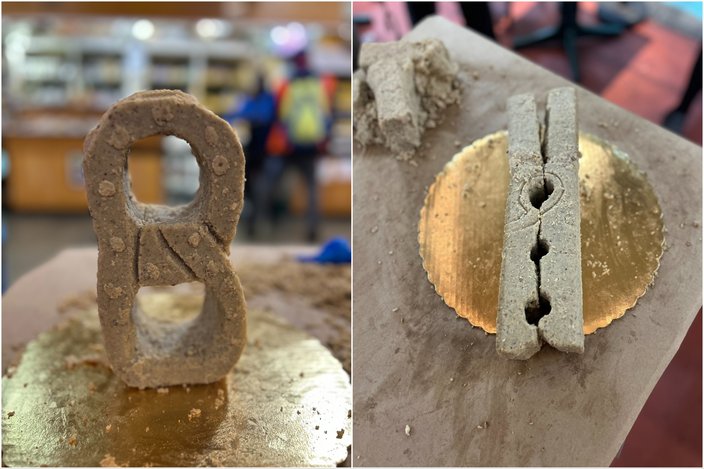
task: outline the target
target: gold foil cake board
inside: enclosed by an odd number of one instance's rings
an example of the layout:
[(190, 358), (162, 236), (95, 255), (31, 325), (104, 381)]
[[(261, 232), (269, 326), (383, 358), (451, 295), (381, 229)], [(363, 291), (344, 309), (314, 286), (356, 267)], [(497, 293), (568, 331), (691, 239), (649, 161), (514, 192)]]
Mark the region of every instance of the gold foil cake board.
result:
[[(241, 359), (226, 378), (210, 385), (140, 390), (126, 387), (108, 367), (102, 344), (96, 306), (91, 306), (77, 312), (53, 329), (45, 332), (27, 345), (19, 365), (3, 381), (3, 464), (9, 466), (201, 466), (332, 466), (345, 460), (351, 440), (351, 389), (349, 378), (339, 363), (319, 341), (294, 328), (271, 313), (255, 310), (249, 312), (248, 344)], [(155, 306), (174, 306), (172, 299), (161, 295), (145, 302)], [(181, 313), (200, 304), (194, 298), (184, 297), (179, 301)]]
[[(504, 217), (508, 184), (507, 132), (501, 131), (479, 139), (455, 155), (431, 185), (420, 213), (419, 232), (420, 254), (429, 279), (446, 303), (472, 324), (495, 334), (504, 229)], [(624, 315), (646, 291), (655, 278), (664, 245), (662, 214), (655, 193), (644, 175), (629, 161), (628, 156), (611, 145), (590, 134), (581, 133), (579, 137), (580, 157), (580, 185), (584, 334), (590, 334)]]

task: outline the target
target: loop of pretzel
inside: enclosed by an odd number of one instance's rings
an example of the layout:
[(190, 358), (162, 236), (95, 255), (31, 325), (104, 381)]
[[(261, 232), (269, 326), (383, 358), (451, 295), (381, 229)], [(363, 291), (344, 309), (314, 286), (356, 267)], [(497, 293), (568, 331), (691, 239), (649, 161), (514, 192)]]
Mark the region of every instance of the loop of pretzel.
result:
[[(119, 102), (109, 109), (85, 139), (84, 172), (89, 205), (99, 246), (98, 275), (98, 304), (106, 351), (115, 372), (129, 385), (143, 387), (212, 382), (224, 376), (239, 358), (245, 343), (245, 304), (240, 283), (229, 262), (229, 245), (234, 236), (242, 206), (244, 178), (244, 157), (239, 140), (227, 123), (197, 103), (196, 99), (177, 91), (152, 91), (138, 93)], [(142, 204), (135, 199), (130, 189), (127, 161), (130, 148), (137, 140), (157, 134), (178, 136), (190, 143), (200, 169), (200, 186), (193, 203), (175, 208)], [(197, 318), (179, 325), (165, 325), (140, 314), (135, 303), (135, 297), (140, 287), (174, 285), (195, 280), (204, 282), (206, 293), (202, 311)]]

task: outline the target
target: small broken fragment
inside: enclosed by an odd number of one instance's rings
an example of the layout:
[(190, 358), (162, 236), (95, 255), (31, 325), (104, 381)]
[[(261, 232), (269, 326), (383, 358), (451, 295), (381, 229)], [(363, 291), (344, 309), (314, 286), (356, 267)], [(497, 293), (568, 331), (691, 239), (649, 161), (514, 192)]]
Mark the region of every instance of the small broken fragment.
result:
[(114, 457), (115, 456), (113, 456), (109, 454), (105, 454), (103, 458), (101, 459), (100, 464), (101, 467), (119, 467)]
[[(217, 410), (225, 404), (225, 394), (223, 390), (222, 389), (218, 389), (217, 394), (217, 396), (214, 401), (214, 406), (215, 410)], [(282, 412), (283, 408), (281, 408)]]
[(404, 430), (406, 435), (409, 436), (410, 436), (411, 432), (411, 428), (407, 423)]
[(416, 150), (420, 147), (425, 130), (436, 126), (443, 116), (446, 107), (459, 101), (460, 95), (460, 83), (457, 78), (458, 66), (451, 58), (444, 44), (439, 39), (428, 39), (417, 42), (364, 43), (359, 56), (360, 69), (353, 74), (354, 138), (363, 145), (381, 144), (393, 152), (398, 159), (410, 161)]
[(77, 357), (73, 355), (69, 355), (64, 358), (64, 365), (67, 370), (71, 370), (81, 365), (96, 366), (109, 366), (104, 360), (103, 355), (99, 354), (92, 354), (90, 355), (86, 355), (81, 357)]
[(195, 408), (193, 408), (189, 411), (188, 416), (188, 420), (191, 421), (196, 418), (199, 418), (201, 415), (201, 409)]
[(77, 436), (78, 435), (74, 434), (70, 436), (67, 441), (70, 446), (76, 446), (78, 441), (77, 440)]

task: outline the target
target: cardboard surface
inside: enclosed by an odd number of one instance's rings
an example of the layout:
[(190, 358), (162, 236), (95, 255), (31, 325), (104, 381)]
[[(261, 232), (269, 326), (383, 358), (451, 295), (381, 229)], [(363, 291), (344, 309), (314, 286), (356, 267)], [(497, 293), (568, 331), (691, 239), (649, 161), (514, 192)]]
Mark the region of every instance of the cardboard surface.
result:
[(361, 466), (378, 465), (610, 465), (647, 398), (678, 347), (701, 305), (701, 148), (578, 87), (580, 129), (610, 141), (627, 154), (648, 177), (659, 198), (665, 223), (667, 247), (654, 285), (630, 312), (607, 328), (585, 338), (585, 355), (566, 355), (546, 347), (526, 363), (502, 359), (495, 353), (495, 338), (459, 319), (435, 292), (422, 267), (417, 238), (419, 214), (428, 184), (457, 151), (455, 140), (466, 146), (479, 137), (507, 127), (506, 100), (510, 95), (531, 92), (543, 106), (549, 89), (570, 83), (477, 35), (436, 16), (421, 23), (407, 39), (441, 38), (459, 64), (464, 92), (461, 105), (451, 108), (440, 126), (427, 132), (415, 166), (396, 160), (381, 148), (354, 149), (354, 331), (353, 335), (354, 417), (353, 465)]

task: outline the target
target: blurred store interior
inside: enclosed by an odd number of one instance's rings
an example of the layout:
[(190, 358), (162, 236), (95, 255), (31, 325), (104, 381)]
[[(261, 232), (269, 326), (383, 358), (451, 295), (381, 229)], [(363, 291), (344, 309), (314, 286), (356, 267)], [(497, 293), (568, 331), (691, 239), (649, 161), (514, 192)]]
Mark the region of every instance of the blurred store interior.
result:
[[(351, 207), (351, 160), (350, 3), (128, 3), (4, 2), (2, 16), (2, 61), (3, 291), (20, 276), (68, 246), (96, 245), (87, 207), (81, 167), (83, 139), (105, 110), (116, 101), (137, 91), (153, 89), (180, 89), (191, 94), (235, 128), (245, 149), (247, 178), (245, 204), (234, 243), (320, 244), (335, 236), (349, 240)], [(187, 143), (175, 137), (156, 136), (139, 141), (131, 148), (128, 167), (135, 195), (141, 202), (178, 205), (191, 201), (198, 187), (199, 169)], [(309, 132), (295, 141), (287, 126), (301, 114), (307, 115)], [(310, 87), (296, 85), (304, 80), (322, 93), (309, 110), (306, 106)], [(283, 111), (283, 100), (299, 112)]]
[[(420, 2), (354, 3), (353, 13), (355, 57), (361, 42), (398, 40), (427, 14), (438, 14), (487, 36), (509, 49), (549, 70), (575, 82), (596, 94), (646, 119), (663, 126), (697, 144), (702, 145), (702, 2)], [(612, 466), (702, 466), (702, 316), (700, 311), (675, 357), (656, 386)], [(572, 47), (565, 47), (564, 30), (581, 28), (584, 33), (577, 38)]]

